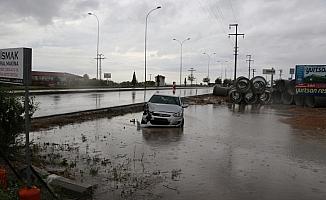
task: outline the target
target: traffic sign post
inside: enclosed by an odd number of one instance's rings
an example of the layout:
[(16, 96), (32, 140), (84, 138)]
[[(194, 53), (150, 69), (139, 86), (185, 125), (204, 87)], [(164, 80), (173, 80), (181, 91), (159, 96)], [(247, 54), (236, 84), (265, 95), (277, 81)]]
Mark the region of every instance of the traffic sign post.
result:
[(271, 88), (273, 88), (273, 75), (275, 75), (275, 69), (273, 68), (269, 69), (263, 69), (263, 74), (267, 74), (271, 75)]
[(104, 78), (106, 78), (107, 80), (107, 86), (108, 84), (108, 79), (110, 79), (111, 77), (111, 73), (104, 73)]

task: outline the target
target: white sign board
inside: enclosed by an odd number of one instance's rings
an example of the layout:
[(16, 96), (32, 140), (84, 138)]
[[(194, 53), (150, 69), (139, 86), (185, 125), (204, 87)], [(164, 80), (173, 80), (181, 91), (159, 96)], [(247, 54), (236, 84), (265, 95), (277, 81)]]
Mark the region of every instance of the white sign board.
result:
[(273, 69), (263, 69), (263, 74), (275, 74), (275, 69), (271, 68)]
[(111, 73), (104, 73), (104, 78), (111, 78)]
[(11, 48), (9, 49), (0, 49), (0, 82), (8, 83), (13, 84), (28, 84), (30, 83), (31, 75), (31, 61), (32, 49), (28, 48)]

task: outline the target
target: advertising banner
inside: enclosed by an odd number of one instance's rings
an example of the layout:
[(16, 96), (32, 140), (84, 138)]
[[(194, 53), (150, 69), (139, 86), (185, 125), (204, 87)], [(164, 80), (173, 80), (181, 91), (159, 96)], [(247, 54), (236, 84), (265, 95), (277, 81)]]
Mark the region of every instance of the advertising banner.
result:
[(104, 73), (104, 78), (111, 78), (111, 73)]
[(11, 84), (15, 84), (26, 85), (30, 84), (31, 78), (31, 69), (32, 53), (32, 49), (28, 48), (11, 48), (9, 49), (0, 49), (0, 82), (8, 83)]
[(296, 65), (296, 93), (298, 94), (307, 95), (322, 96), (326, 96), (326, 65)]

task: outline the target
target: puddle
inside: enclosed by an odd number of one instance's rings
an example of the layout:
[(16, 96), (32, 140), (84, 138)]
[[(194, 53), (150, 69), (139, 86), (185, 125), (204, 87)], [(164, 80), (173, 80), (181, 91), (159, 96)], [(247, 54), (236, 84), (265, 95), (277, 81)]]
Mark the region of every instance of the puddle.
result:
[(140, 120), (142, 113), (134, 113), (108, 119), (104, 118), (56, 128), (49, 130), (31, 133), (31, 137), (39, 149), (41, 154), (48, 161), (47, 167), (79, 181), (98, 185), (93, 199), (218, 199), (326, 199), (326, 136), (314, 137), (304, 137), (289, 125), (280, 121), (287, 116), (282, 115), (283, 109), (279, 110), (270, 107), (250, 108), (228, 107), (224, 105), (191, 105), (185, 111), (185, 125), (184, 129), (174, 128), (154, 128), (137, 130), (137, 126), (132, 119)]

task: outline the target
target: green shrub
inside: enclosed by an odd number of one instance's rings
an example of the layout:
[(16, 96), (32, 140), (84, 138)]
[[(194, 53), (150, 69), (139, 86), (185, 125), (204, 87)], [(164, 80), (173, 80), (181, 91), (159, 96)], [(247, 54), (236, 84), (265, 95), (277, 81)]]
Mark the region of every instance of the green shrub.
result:
[[(3, 152), (6, 153), (10, 150), (8, 149), (15, 144), (15, 140), (18, 135), (24, 131), (24, 125), (25, 121), (24, 116), (25, 111), (22, 99), (11, 91), (1, 88), (0, 89), (0, 147)], [(33, 99), (31, 97), (29, 105), (30, 116), (32, 116), (36, 109), (36, 106)]]

